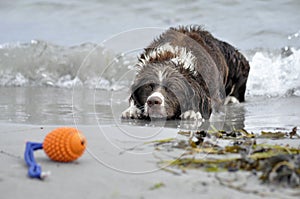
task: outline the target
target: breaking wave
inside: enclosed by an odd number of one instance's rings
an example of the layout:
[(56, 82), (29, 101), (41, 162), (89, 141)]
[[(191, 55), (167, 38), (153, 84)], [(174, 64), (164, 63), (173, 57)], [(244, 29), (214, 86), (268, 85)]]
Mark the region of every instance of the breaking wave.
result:
[[(22, 44), (18, 43), (14, 44), (4, 44), (0, 45), (0, 86), (5, 87), (43, 86), (65, 88), (71, 88), (76, 85), (92, 89), (117, 90), (125, 88), (129, 86), (133, 78), (134, 73), (132, 67), (136, 60), (138, 53), (135, 51), (130, 54), (118, 54), (96, 44), (91, 43), (87, 43), (77, 46), (68, 47), (55, 45), (44, 41), (33, 40), (29, 43)], [(260, 49), (252, 50), (245, 53), (250, 63), (251, 68), (247, 86), (247, 95), (252, 96), (278, 96), (293, 95), (300, 96), (300, 49), (291, 48), (285, 47), (286, 48), (272, 50)]]
[(281, 96), (289, 96), (293, 95), (300, 96), (300, 51), (293, 48), (286, 47), (278, 51), (259, 51), (255, 52), (253, 56), (250, 60), (250, 73), (247, 85), (247, 94), (251, 96), (268, 96), (272, 97)]
[(128, 63), (123, 56), (115, 54), (106, 50), (101, 46), (90, 43), (86, 43), (78, 46), (66, 47), (55, 45), (42, 41), (33, 40), (29, 43), (25, 44), (8, 44), (0, 45), (0, 86), (8, 87), (13, 86), (17, 86), (21, 87), (26, 86), (44, 86), (64, 88), (71, 88), (75, 85), (84, 87), (110, 90), (111, 89), (119, 89), (123, 86), (120, 82), (116, 82), (118, 74), (122, 74), (128, 70)]

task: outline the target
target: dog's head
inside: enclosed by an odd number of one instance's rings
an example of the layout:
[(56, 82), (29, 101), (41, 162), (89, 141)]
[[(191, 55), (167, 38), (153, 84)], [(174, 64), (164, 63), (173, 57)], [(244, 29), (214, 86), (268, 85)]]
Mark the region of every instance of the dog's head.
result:
[(145, 66), (139, 71), (133, 84), (131, 88), (131, 100), (133, 100), (136, 106), (143, 112), (143, 116), (153, 118), (164, 118), (171, 119), (178, 118), (183, 110), (193, 109), (194, 103), (196, 97), (195, 92), (191, 83), (187, 77), (189, 74), (188, 70), (184, 71), (180, 71), (176, 65), (176, 64), (170, 61), (166, 61), (162, 63), (150, 63)]

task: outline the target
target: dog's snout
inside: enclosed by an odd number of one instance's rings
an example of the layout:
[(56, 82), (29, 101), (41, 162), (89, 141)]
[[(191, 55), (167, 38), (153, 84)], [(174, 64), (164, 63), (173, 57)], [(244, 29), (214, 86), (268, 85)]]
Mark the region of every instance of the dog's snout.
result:
[(147, 103), (149, 107), (152, 107), (154, 105), (161, 105), (162, 103), (162, 99), (160, 97), (156, 96), (151, 96), (153, 97), (149, 97), (147, 100)]

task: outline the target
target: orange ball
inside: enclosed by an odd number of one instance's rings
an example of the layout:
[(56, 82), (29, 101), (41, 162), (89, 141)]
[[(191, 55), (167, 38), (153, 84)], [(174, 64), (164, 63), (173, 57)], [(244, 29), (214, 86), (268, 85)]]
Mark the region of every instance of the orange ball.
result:
[(63, 128), (58, 128), (54, 130), (48, 134), (46, 136), (43, 143), (43, 148), (45, 152), (49, 158), (55, 161), (64, 162), (69, 162), (75, 160), (80, 157), (83, 153), (86, 147), (86, 139), (82, 133), (78, 130), (76, 128), (66, 127), (61, 127)]

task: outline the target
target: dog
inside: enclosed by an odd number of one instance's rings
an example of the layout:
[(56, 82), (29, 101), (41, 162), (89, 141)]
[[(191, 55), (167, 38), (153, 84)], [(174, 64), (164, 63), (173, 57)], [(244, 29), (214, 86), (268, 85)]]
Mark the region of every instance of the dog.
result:
[(150, 44), (139, 57), (136, 66), (137, 73), (135, 79), (130, 89), (129, 106), (122, 114), (122, 119), (158, 119), (162, 118), (171, 119), (197, 119), (208, 120), (214, 110), (218, 111), (222, 105), (230, 103), (237, 103), (245, 101), (246, 84), (250, 68), (249, 64), (245, 57), (235, 48), (229, 44), (214, 37), (200, 26), (195, 25), (191, 26), (180, 26), (176, 28), (170, 28), (163, 33)]

